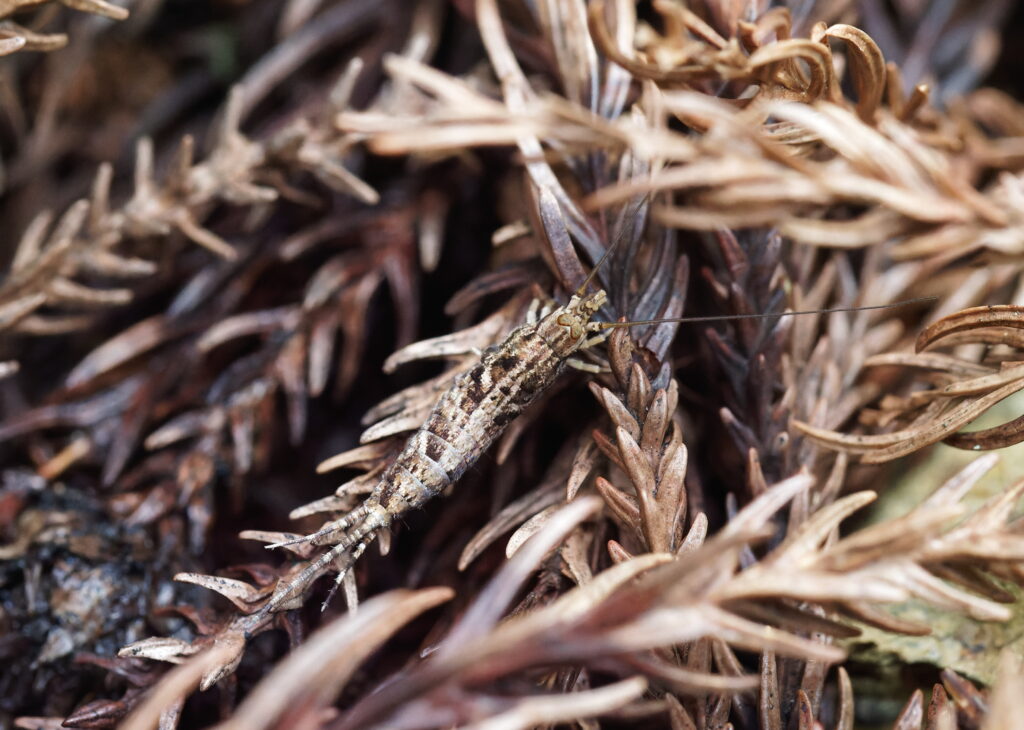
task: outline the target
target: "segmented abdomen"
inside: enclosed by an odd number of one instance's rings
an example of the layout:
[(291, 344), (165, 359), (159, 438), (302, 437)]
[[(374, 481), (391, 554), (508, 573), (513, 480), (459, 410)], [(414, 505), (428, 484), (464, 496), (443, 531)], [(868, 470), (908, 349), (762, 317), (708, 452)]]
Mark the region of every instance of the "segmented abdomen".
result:
[(373, 497), (393, 515), (421, 505), (460, 477), (482, 454), (505, 428), (542, 392), (553, 383), (565, 363), (537, 333), (535, 325), (524, 325), (516, 330), (499, 346), (486, 351), (478, 364), (458, 378), (449, 390), (442, 395), (419, 430), (411, 436), (402, 452), (384, 474)]

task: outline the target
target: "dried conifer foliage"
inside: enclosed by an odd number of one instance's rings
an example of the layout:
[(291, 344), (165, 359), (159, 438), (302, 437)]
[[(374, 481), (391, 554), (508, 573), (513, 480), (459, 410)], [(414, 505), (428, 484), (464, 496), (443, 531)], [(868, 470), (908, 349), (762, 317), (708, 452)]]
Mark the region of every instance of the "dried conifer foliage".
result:
[[(245, 0), (192, 3), (152, 0), (0, 0), (0, 211), (8, 231), (0, 290), (0, 728), (400, 728), (669, 727), (675, 730), (852, 730), (867, 723), (904, 730), (998, 730), (1020, 722), (1021, 652), (975, 641), (993, 671), (945, 659), (893, 673), (856, 641), (863, 632), (941, 642), (944, 623), (909, 619), (906, 606), (989, 625), (1018, 619), (1024, 548), (1010, 449), (1024, 439), (1024, 417), (995, 407), (1024, 387), (1024, 107), (1011, 39), (1022, 25), (1003, 2), (500, 0)], [(865, 508), (899, 485), (895, 463), (927, 494), (899, 513)], [(913, 471), (952, 452), (971, 455), (956, 466)], [(906, 299), (903, 308), (848, 310)], [(1002, 424), (970, 425), (994, 409)]]

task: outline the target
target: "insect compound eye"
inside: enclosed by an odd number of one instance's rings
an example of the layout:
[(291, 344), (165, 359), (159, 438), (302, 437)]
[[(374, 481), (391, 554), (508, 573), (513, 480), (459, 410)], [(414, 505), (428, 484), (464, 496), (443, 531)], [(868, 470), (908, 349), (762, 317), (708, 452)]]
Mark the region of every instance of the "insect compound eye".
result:
[(566, 313), (559, 316), (556, 320), (558, 325), (568, 328), (570, 336), (575, 339), (582, 337), (585, 332), (583, 325), (580, 321), (579, 317), (571, 313)]

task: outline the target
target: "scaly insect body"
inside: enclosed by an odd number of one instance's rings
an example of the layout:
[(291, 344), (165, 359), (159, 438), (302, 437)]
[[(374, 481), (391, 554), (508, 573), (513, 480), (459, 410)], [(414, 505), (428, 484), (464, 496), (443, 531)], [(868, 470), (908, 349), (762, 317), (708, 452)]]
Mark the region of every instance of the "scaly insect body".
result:
[(607, 299), (604, 290), (585, 296), (574, 295), (568, 304), (556, 309), (536, 322), (520, 326), (498, 345), (485, 350), (477, 364), (459, 377), (437, 402), (421, 427), (409, 438), (402, 452), (385, 472), (371, 495), (354, 511), (315, 534), (277, 545), (307, 540), (317, 544), (329, 536), (341, 534), (341, 540), (274, 595), (263, 611), (272, 611), (297, 590), (302, 589), (347, 552), (347, 564), (341, 568), (336, 586), (380, 529), (388, 527), (396, 518), (422, 505), (461, 477), (515, 418), (556, 380), (575, 353), (603, 339), (601, 335), (592, 337), (602, 326), (590, 320)]
[(363, 503), (340, 520), (330, 523), (317, 533), (268, 546), (275, 547), (304, 541), (317, 545), (341, 535), (329, 551), (306, 567), (295, 579), (279, 589), (261, 611), (263, 616), (281, 605), (292, 594), (308, 585), (337, 560), (344, 558), (332, 594), (350, 568), (380, 531), (411, 510), (420, 507), (463, 475), (515, 418), (549, 387), (572, 360), (574, 354), (604, 339), (606, 328), (671, 321), (702, 321), (858, 311), (901, 306), (930, 299), (914, 299), (894, 304), (778, 313), (649, 320), (620, 323), (592, 322), (592, 318), (608, 298), (603, 290), (581, 297), (590, 277), (566, 305), (513, 331), (503, 342), (485, 351), (476, 365), (459, 377), (439, 399), (419, 429), (408, 440), (402, 452), (383, 474), (373, 492)]

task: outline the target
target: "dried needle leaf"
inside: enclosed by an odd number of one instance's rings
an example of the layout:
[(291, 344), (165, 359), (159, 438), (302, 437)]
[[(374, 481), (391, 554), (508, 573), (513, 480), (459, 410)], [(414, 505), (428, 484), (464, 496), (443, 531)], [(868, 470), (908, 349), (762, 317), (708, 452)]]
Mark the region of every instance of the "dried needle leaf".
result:
[(348, 613), (319, 630), (267, 675), (236, 710), (228, 721), (218, 726), (221, 730), (258, 730), (273, 726), (299, 695), (304, 696), (304, 702), (316, 707), (328, 707), (360, 664), (395, 632), (418, 615), (452, 598), (454, 592), (449, 588), (439, 587), (414, 591), (398, 590), (378, 596), (362, 604), (358, 612)]

